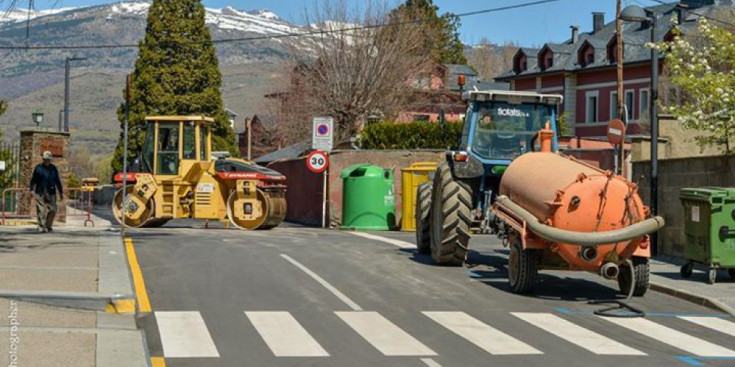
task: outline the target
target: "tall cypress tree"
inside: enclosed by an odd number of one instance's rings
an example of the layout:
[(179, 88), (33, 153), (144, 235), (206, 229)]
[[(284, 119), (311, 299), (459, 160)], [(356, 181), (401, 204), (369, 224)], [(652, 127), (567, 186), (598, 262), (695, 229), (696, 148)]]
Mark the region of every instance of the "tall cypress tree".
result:
[[(145, 134), (145, 117), (153, 115), (202, 115), (213, 117), (216, 121), (212, 130), (212, 138), (213, 150), (222, 150), (236, 152), (234, 135), (224, 108), (220, 89), (221, 85), (221, 74), (218, 67), (218, 60), (209, 30), (205, 25), (205, 9), (199, 0), (154, 0), (149, 9), (145, 38), (139, 45), (139, 53), (133, 74), (129, 118), (129, 163), (142, 147)], [(122, 171), (124, 109), (122, 105), (118, 110), (121, 132), (113, 161), (113, 169), (117, 172)]]

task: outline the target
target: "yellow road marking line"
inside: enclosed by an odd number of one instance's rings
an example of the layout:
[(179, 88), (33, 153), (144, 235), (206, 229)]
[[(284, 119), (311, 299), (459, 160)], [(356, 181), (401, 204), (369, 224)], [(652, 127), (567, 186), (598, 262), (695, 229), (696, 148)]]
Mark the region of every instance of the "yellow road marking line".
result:
[(151, 366), (154, 367), (166, 367), (165, 360), (163, 357), (151, 357)]
[(127, 237), (124, 241), (134, 284), (139, 312), (150, 313), (152, 310), (146, 289), (142, 273), (134, 249), (132, 238)]

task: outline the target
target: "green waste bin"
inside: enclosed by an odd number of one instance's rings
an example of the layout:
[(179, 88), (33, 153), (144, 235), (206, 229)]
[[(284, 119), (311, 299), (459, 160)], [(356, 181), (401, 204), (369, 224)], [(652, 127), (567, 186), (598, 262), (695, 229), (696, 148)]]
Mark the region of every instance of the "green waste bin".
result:
[(342, 228), (358, 230), (389, 230), (395, 228), (395, 201), (393, 185), (394, 178), (392, 169), (387, 169), (367, 164), (360, 164), (345, 168), (340, 174), (343, 181), (343, 189)]
[(685, 222), (684, 226), (686, 239), (684, 253), (688, 262), (681, 267), (681, 275), (686, 278), (691, 276), (695, 263), (704, 265), (709, 269), (708, 278), (710, 284), (715, 283), (718, 269), (727, 269), (731, 277), (735, 279), (735, 188), (704, 187), (702, 188), (683, 188), (680, 193), (680, 199), (684, 208)]

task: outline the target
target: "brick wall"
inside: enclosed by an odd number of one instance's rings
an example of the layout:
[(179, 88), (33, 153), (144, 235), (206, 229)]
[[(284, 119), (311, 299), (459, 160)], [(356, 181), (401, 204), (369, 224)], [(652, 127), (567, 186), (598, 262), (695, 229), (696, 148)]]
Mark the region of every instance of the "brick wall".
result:
[[(407, 167), (416, 162), (432, 161), (437, 162), (444, 160), (444, 151), (412, 151), (380, 150), (364, 150), (360, 151), (334, 151), (330, 157), (330, 166), (328, 184), (328, 218), (331, 226), (340, 226), (342, 216), (342, 181), (340, 177), (341, 171), (347, 167), (357, 164), (367, 163), (386, 168), (394, 168), (394, 187), (397, 224), (400, 226), (402, 216), (401, 209), (402, 202), (401, 198), (402, 190), (401, 169)], [(271, 163), (269, 167), (286, 175), (288, 187), (287, 199), (288, 203), (287, 221), (317, 226), (321, 224), (322, 200), (322, 176), (313, 173), (306, 168), (305, 158)]]

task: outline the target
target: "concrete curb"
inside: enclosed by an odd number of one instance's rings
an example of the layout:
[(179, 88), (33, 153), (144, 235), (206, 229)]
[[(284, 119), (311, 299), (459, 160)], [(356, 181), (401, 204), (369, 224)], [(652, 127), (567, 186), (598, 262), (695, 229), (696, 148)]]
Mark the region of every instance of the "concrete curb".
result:
[(130, 294), (109, 294), (74, 292), (32, 291), (0, 290), (0, 298), (15, 299), (22, 301), (45, 304), (47, 305), (67, 308), (87, 310), (102, 311), (113, 313), (135, 313), (135, 297)]
[(670, 295), (674, 297), (694, 303), (703, 306), (719, 311), (723, 312), (735, 317), (735, 310), (716, 299), (700, 295), (690, 291), (676, 288), (659, 283), (651, 282), (650, 285), (651, 290)]

